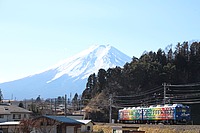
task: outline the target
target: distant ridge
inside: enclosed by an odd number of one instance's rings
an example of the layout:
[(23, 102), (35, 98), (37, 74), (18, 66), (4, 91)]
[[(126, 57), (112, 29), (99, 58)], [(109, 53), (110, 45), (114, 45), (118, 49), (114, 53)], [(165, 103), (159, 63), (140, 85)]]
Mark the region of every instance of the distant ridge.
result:
[(110, 45), (94, 45), (89, 48), (59, 63), (40, 73), (34, 74), (18, 80), (2, 83), (1, 82), (0, 87), (2, 90), (4, 98), (11, 99), (12, 94), (15, 99), (25, 99), (36, 98), (39, 94), (43, 98), (50, 98), (59, 96), (63, 96), (65, 94), (70, 94), (70, 93), (74, 94), (76, 93), (81, 94), (85, 88), (87, 80), (90, 74), (99, 72), (97, 71), (102, 68), (106, 70), (109, 68), (113, 68), (117, 66), (122, 67), (124, 66), (126, 62), (130, 62), (131, 58)]

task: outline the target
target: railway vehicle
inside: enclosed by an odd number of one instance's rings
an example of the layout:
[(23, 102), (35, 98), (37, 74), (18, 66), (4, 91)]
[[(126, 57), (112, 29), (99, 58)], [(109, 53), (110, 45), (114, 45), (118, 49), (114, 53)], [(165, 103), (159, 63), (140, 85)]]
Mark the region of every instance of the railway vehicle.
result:
[(173, 124), (186, 123), (190, 121), (190, 110), (189, 106), (180, 104), (168, 104), (164, 105), (158, 105), (146, 107), (130, 107), (122, 109), (119, 110), (118, 117), (118, 121), (122, 123), (162, 123), (167, 124), (165, 123)]

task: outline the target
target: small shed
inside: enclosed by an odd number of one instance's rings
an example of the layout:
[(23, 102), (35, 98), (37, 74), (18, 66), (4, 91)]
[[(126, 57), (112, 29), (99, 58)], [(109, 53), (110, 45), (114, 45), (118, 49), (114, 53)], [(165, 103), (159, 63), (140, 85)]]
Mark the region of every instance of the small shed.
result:
[(40, 133), (48, 132), (49, 133), (80, 133), (81, 127), (84, 124), (76, 120), (63, 116), (48, 116), (44, 115), (46, 116), (41, 116), (37, 118), (36, 117), (33, 121), (34, 132), (33, 133), (35, 132)]
[(93, 132), (93, 128), (94, 122), (91, 121), (93, 120), (76, 120), (78, 121), (84, 124), (84, 125), (81, 126), (81, 132), (85, 132), (89, 133)]

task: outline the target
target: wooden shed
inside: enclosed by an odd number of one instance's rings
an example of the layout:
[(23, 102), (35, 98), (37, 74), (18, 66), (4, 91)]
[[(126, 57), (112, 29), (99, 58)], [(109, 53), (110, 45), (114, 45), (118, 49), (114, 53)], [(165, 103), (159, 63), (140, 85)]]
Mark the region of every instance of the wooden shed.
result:
[(63, 116), (41, 116), (39, 117), (34, 119), (33, 121), (33, 125), (34, 129), (32, 133), (47, 133), (45, 132), (52, 133), (80, 133), (81, 131), (81, 126), (84, 124), (76, 120)]

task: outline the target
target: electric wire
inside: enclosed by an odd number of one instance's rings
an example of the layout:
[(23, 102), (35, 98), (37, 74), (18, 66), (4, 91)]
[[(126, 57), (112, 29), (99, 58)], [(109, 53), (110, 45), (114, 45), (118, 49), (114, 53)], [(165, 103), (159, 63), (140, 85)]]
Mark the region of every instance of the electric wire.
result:
[[(152, 105), (163, 104), (164, 98), (163, 86), (160, 86), (144, 92), (140, 94), (131, 95), (121, 96), (117, 96), (113, 97), (114, 105), (116, 107), (135, 107), (145, 105)], [(166, 85), (166, 91), (165, 98), (167, 103), (173, 103), (192, 104), (196, 104), (200, 103), (200, 83), (192, 83), (194, 84), (175, 85)]]

